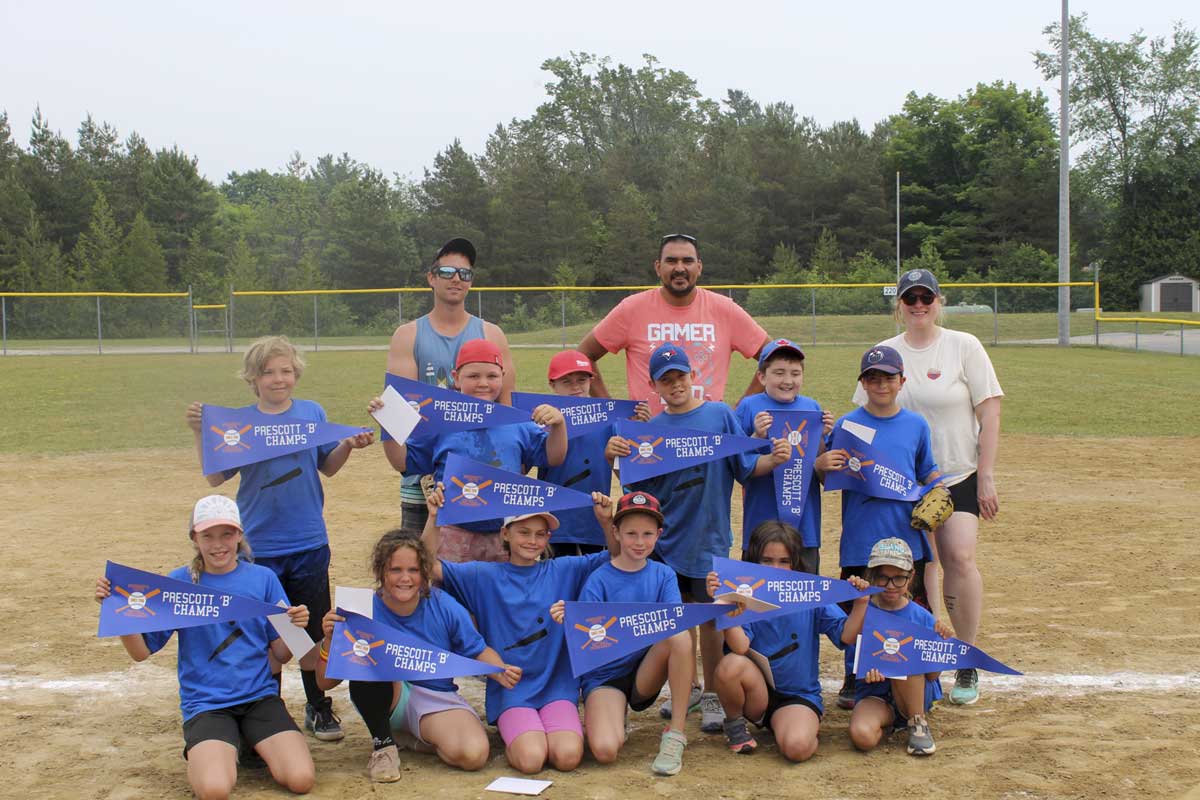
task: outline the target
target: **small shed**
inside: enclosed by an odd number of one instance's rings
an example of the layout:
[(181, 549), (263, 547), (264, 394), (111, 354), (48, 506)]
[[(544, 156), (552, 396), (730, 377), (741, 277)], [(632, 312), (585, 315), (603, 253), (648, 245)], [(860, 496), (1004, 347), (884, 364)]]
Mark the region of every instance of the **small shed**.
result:
[(1157, 277), (1142, 284), (1140, 292), (1140, 310), (1144, 312), (1191, 312), (1200, 311), (1200, 281), (1183, 275), (1171, 274)]

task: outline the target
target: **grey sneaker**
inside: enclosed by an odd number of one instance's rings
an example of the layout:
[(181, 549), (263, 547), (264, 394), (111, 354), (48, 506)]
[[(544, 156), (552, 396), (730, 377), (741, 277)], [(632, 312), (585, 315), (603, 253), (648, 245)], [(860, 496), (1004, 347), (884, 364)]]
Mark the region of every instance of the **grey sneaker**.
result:
[(748, 730), (746, 718), (741, 717), (731, 720), (724, 721), (724, 730), (730, 750), (735, 753), (742, 754), (752, 754), (757, 746), (757, 742)]
[(979, 685), (978, 670), (973, 669), (961, 669), (956, 671), (955, 684), (950, 693), (949, 700), (951, 704), (960, 705), (970, 705), (976, 703), (979, 698)]
[(343, 739), (345, 735), (340, 725), (340, 719), (332, 710), (332, 700), (328, 697), (324, 697), (315, 704), (306, 702), (304, 728), (312, 732), (319, 741), (337, 741)]
[(933, 754), (937, 749), (927, 721), (924, 715), (916, 715), (909, 720), (908, 727), (907, 753), (911, 755), (918, 756), (925, 756)]
[[(693, 686), (690, 691), (688, 699), (688, 714), (699, 709), (702, 692), (701, 686)], [(672, 698), (669, 697), (660, 707), (660, 716), (664, 719), (669, 720), (672, 715)]]
[(715, 693), (703, 693), (700, 700), (701, 716), (700, 731), (707, 733), (716, 733), (723, 731), (726, 715), (718, 697)]
[(395, 782), (401, 780), (400, 765), (400, 758), (398, 749), (394, 744), (386, 747), (373, 751), (369, 759), (367, 768), (369, 777), (372, 782), (383, 783)]
[(682, 756), (687, 743), (686, 735), (667, 729), (662, 735), (659, 752), (652, 765), (652, 769), (657, 775), (670, 776), (678, 774), (682, 767)]

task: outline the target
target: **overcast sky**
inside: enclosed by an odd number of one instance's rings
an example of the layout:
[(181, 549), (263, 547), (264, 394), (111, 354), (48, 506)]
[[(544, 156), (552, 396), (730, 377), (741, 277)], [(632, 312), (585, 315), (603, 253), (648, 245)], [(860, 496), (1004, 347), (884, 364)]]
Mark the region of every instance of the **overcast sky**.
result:
[[(1043, 82), (1030, 53), (1048, 47), (1041, 28), (1059, 18), (1061, 6), (1056, 0), (861, 2), (662, 2), (356, 3), (339, 8), (328, 2), (24, 2), (0, 0), (0, 110), (7, 111), (16, 138), (25, 146), (35, 106), (71, 141), (86, 113), (115, 125), (123, 137), (135, 129), (156, 149), (176, 144), (199, 159), (200, 170), (218, 184), (232, 170), (280, 169), (297, 149), (310, 162), (323, 153), (345, 153), (390, 173), (419, 179), (436, 154), (456, 137), (477, 154), (497, 123), (529, 116), (545, 98), (543, 60), (583, 50), (635, 66), (644, 52), (696, 79), (703, 95), (720, 100), (731, 87), (744, 90), (759, 102), (787, 101), (822, 124), (856, 117), (866, 128), (899, 109), (908, 91), (954, 97), (978, 83), (1004, 79), (1024, 88), (1044, 88), (1056, 108), (1056, 87)], [(1168, 34), (1174, 21), (1197, 25), (1194, 0), (1073, 0), (1071, 13), (1087, 12), (1093, 33), (1122, 40), (1139, 28), (1154, 36)]]

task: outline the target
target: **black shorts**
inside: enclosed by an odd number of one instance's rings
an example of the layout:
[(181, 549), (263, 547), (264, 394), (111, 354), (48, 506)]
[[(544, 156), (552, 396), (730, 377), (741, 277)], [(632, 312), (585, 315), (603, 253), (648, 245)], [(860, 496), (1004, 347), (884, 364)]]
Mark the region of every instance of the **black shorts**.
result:
[[(913, 574), (908, 587), (910, 598), (919, 605), (929, 610), (929, 602), (924, 583), (924, 569), (929, 560), (915, 560)], [(852, 575), (864, 578), (867, 568), (864, 564), (842, 567), (840, 576), (841, 580), (845, 580)], [(850, 600), (838, 604), (846, 614), (850, 613), (854, 601)]]
[(571, 543), (555, 544), (552, 542), (550, 548), (552, 558), (590, 555), (607, 550), (607, 546), (582, 543)]
[(754, 723), (762, 728), (771, 730), (771, 719), (776, 711), (787, 706), (800, 705), (810, 708), (820, 721), (823, 715), (821, 709), (808, 699), (796, 696), (778, 693), (775, 689), (768, 687), (768, 703), (761, 721)]
[[(820, 561), (820, 548), (816, 547), (802, 547), (800, 557), (800, 571), (814, 575), (819, 575)], [(742, 561), (747, 561), (747, 551), (742, 551)]]
[(977, 472), (972, 472), (968, 477), (955, 485), (948, 487), (954, 506), (954, 512), (964, 512), (979, 516)]
[(300, 731), (278, 695), (272, 695), (261, 699), (220, 709), (201, 712), (187, 720), (183, 725), (185, 744), (183, 754), (186, 760), (189, 749), (204, 741), (213, 740), (225, 741), (237, 749), (242, 741), (251, 747), (275, 734), (287, 731)]
[[(676, 572), (677, 585), (681, 596), (685, 602), (708, 603), (714, 602), (708, 594), (706, 578), (696, 578)], [(656, 551), (650, 555), (650, 559), (666, 564)]]
[(411, 503), (401, 501), (401, 527), (405, 529), (419, 532), (423, 531), (429, 516), (428, 507), (425, 503)]
[(625, 696), (629, 707), (636, 712), (641, 712), (652, 706), (657, 699), (658, 692), (648, 698), (636, 698), (636, 677), (642, 663), (642, 658), (638, 662), (631, 670), (621, 676), (615, 677), (605, 682), (602, 686), (614, 688), (622, 692)]
[(306, 631), (313, 640), (319, 642), (324, 638), (322, 620), (331, 608), (329, 585), (330, 547), (325, 545), (306, 551), (281, 556), (257, 558), (256, 563), (272, 570), (278, 578), (288, 599), (293, 606), (305, 605), (309, 612), (309, 621)]

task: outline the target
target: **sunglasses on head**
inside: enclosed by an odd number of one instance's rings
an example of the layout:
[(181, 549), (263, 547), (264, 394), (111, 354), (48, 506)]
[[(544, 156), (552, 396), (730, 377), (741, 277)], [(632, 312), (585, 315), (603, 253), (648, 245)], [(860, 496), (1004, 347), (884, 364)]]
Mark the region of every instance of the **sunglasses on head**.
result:
[(916, 293), (918, 292), (907, 292), (901, 298), (905, 305), (912, 306), (919, 301), (923, 304), (928, 306), (933, 305), (936, 301), (936, 295), (930, 292)]
[(449, 280), (453, 279), (456, 274), (463, 282), (469, 282), (473, 280), (473, 269), (469, 267), (437, 266), (431, 268), (431, 272), (438, 277), (442, 279)]
[(679, 233), (673, 233), (662, 236), (661, 243), (665, 244), (670, 241), (681, 240), (688, 242), (694, 245), (697, 243), (696, 237), (687, 234)]

